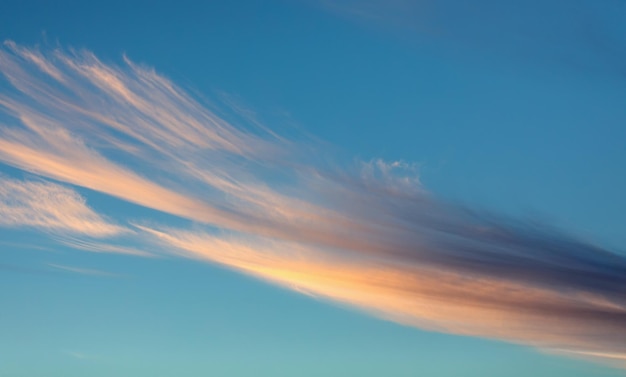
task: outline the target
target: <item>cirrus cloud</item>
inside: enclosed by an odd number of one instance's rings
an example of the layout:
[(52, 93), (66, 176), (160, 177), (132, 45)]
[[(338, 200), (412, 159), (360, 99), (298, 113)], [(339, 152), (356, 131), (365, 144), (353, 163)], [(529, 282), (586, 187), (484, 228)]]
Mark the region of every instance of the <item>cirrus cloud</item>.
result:
[[(156, 219), (123, 219), (133, 224), (133, 242), (168, 254), (221, 264), (293, 290), (359, 308), (378, 316), (412, 326), (453, 333), (500, 339), (573, 355), (620, 363), (626, 356), (626, 257), (546, 226), (481, 212), (441, 201), (422, 187), (411, 164), (373, 160), (334, 168), (298, 153), (298, 144), (278, 137), (270, 132), (258, 132), (230, 125), (166, 78), (125, 58), (124, 66), (106, 65), (89, 52), (39, 51), (7, 42), (0, 52), (0, 71), (10, 84), (0, 94), (0, 162), (28, 172), (92, 190), (194, 223), (189, 229), (160, 225)], [(53, 223), (70, 230), (107, 229), (102, 235), (121, 232), (116, 225), (107, 225), (80, 200), (55, 184), (39, 183), (25, 188), (8, 179), (8, 191), (19, 193), (21, 207), (44, 215), (32, 221), (18, 211), (5, 221), (45, 228)], [(63, 192), (62, 199), (73, 212), (61, 213), (46, 210), (48, 204), (31, 195), (37, 187)], [(78, 240), (71, 243), (83, 249), (107, 248), (102, 244)], [(113, 245), (110, 250), (127, 250), (125, 245)]]
[(75, 191), (57, 184), (43, 181), (23, 181), (0, 177), (0, 226), (11, 227), (31, 227), (51, 231), (85, 235), (93, 237), (108, 237), (121, 234), (130, 231), (125, 228), (108, 221), (87, 206), (84, 199)]

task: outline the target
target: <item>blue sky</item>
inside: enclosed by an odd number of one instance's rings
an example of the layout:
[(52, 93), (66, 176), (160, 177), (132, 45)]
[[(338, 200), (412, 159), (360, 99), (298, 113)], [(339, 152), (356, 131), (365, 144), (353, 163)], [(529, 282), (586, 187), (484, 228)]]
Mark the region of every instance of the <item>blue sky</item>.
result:
[(625, 248), (626, 136), (626, 5), (620, 1), (478, 1), (469, 5), (454, 1), (298, 0), (289, 1), (237, 1), (80, 4), (40, 2), (3, 2), (0, 16), (0, 210), (0, 376), (294, 376), (416, 376), (559, 376), (622, 376), (626, 352)]

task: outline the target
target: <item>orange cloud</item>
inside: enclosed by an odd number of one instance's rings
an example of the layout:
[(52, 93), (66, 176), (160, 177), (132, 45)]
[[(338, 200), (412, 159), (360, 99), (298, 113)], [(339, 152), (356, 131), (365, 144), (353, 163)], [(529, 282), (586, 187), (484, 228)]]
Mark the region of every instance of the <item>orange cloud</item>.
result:
[(56, 184), (42, 181), (22, 181), (0, 177), (0, 226), (17, 227), (32, 227), (52, 231), (86, 235), (94, 237), (108, 237), (125, 233), (130, 230), (106, 220), (95, 212), (85, 204), (85, 200), (73, 190)]
[(393, 260), (365, 259), (357, 255), (345, 255), (341, 257), (336, 254), (307, 248), (300, 245), (276, 242), (245, 242), (235, 239), (221, 238), (205, 233), (138, 227), (153, 237), (156, 243), (166, 243), (178, 250), (178, 255), (205, 260), (232, 268), (298, 292), (352, 306), (386, 319), (417, 327), (458, 334), (487, 337), (548, 349), (591, 357), (613, 363), (626, 358), (626, 345), (623, 341), (626, 337), (626, 307), (600, 295), (581, 292), (563, 292), (553, 289), (534, 286), (532, 282), (522, 283), (476, 275), (464, 275), (454, 271), (397, 263)]
[[(335, 169), (298, 154), (298, 145), (265, 131), (256, 133), (229, 124), (155, 71), (126, 60), (123, 68), (104, 64), (89, 52), (42, 51), (24, 48), (8, 42), (0, 53), (0, 71), (13, 87), (0, 95), (0, 161), (31, 173), (97, 191), (125, 201), (194, 221), (195, 232), (162, 228), (139, 221), (128, 234), (134, 244), (149, 245), (151, 249), (220, 264), (309, 295), (356, 307), (381, 317), (409, 325), (453, 333), (494, 338), (614, 362), (626, 355), (626, 258), (554, 230), (442, 202), (423, 189), (411, 164), (378, 160)], [(19, 209), (9, 207), (12, 199), (5, 199), (6, 223), (53, 228), (96, 236), (117, 234), (123, 230), (94, 213), (75, 195), (55, 184), (43, 183), (45, 190), (66, 192), (63, 203), (40, 202), (29, 190), (10, 189), (7, 198), (21, 197)], [(139, 248), (66, 236), (60, 241), (77, 249), (147, 255)], [(70, 208), (67, 213), (57, 212), (56, 207)]]

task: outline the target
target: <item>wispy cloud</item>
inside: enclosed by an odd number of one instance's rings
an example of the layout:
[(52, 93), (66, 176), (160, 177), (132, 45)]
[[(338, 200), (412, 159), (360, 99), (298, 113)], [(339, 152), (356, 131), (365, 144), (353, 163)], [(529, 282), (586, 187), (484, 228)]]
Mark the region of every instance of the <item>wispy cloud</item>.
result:
[(624, 259), (587, 245), (541, 233), (526, 227), (504, 229), (478, 228), (467, 232), (444, 228), (448, 220), (444, 217), (436, 223), (419, 223), (409, 232), (390, 232), (389, 237), (402, 236), (404, 245), (363, 252), (356, 250), (330, 250), (286, 242), (271, 241), (232, 236), (219, 236), (206, 232), (146, 228), (142, 229), (155, 237), (154, 243), (171, 245), (179, 255), (207, 260), (233, 268), (296, 291), (354, 306), (384, 318), (406, 324), (438, 331), (500, 339), (547, 349), (569, 350), (570, 354), (601, 358), (613, 363), (625, 356), (626, 316), (624, 290), (626, 279)]
[(124, 254), (145, 257), (155, 257), (156, 255), (141, 249), (124, 245), (120, 245), (119, 242), (113, 243), (110, 239), (108, 242), (96, 241), (82, 237), (63, 236), (58, 238), (58, 242), (75, 249), (97, 253), (109, 253)]
[(95, 237), (106, 237), (120, 234), (129, 231), (106, 220), (87, 206), (84, 199), (73, 190), (53, 183), (41, 181), (23, 181), (0, 177), (0, 226), (17, 227), (21, 226), (38, 228), (51, 231), (79, 234)]
[(573, 0), (566, 2), (555, 0), (518, 0), (514, 1), (478, 0), (467, 2), (446, 0), (302, 0), (324, 10), (370, 26), (378, 26), (398, 33), (421, 44), (433, 40), (456, 51), (479, 50), (526, 65), (532, 65), (565, 68), (570, 71), (625, 77), (626, 73), (624, 62), (626, 55), (624, 32), (621, 17), (626, 8), (622, 1), (607, 1)]
[[(0, 53), (0, 70), (11, 84), (0, 96), (4, 124), (0, 129), (0, 161), (29, 172), (104, 193), (142, 206), (194, 221), (192, 229), (177, 229), (156, 224), (154, 219), (132, 220), (134, 242), (156, 250), (220, 264), (300, 292), (346, 304), (404, 324), (460, 334), (488, 337), (614, 362), (626, 355), (626, 258), (546, 226), (480, 212), (443, 202), (421, 187), (414, 166), (401, 162), (370, 161), (349, 165), (336, 162), (333, 168), (297, 153), (297, 145), (266, 131), (255, 132), (229, 125), (167, 79), (126, 59), (123, 67), (105, 65), (89, 52), (41, 51), (23, 48), (9, 42)], [(106, 248), (104, 244), (66, 239), (80, 249)], [(110, 245), (121, 253), (126, 245)]]
[(69, 266), (58, 264), (48, 263), (48, 266), (58, 270), (84, 275), (98, 276), (103, 277), (114, 277), (121, 276), (116, 274), (98, 270), (92, 269), (81, 268)]

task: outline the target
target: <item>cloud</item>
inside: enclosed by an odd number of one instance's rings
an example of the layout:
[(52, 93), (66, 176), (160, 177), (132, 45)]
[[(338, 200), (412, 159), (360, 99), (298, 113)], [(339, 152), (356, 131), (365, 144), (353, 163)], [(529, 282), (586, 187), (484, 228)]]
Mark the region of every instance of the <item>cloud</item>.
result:
[(41, 181), (22, 181), (0, 177), (0, 226), (11, 227), (32, 227), (49, 231), (78, 234), (94, 237), (107, 237), (124, 233), (127, 229), (107, 221), (86, 205), (84, 199), (73, 190), (53, 183)]
[(504, 58), (524, 65), (565, 68), (569, 71), (578, 71), (586, 74), (619, 76), (623, 79), (626, 74), (626, 54), (624, 33), (620, 16), (626, 8), (622, 1), (604, 1), (600, 3), (587, 0), (574, 0), (566, 2), (554, 0), (535, 0), (513, 1), (481, 0), (469, 2), (460, 2), (452, 0), (304, 0), (304, 1), (331, 13), (371, 26), (377, 26), (397, 33), (420, 44), (435, 40), (438, 45), (457, 52), (482, 51), (497, 59)]
[[(125, 59), (123, 67), (104, 64), (89, 52), (42, 51), (24, 48), (8, 42), (0, 53), (0, 70), (9, 85), (0, 95), (0, 161), (17, 168), (86, 188), (194, 222), (189, 229), (160, 225), (156, 219), (124, 219), (133, 225), (132, 244), (140, 247), (65, 237), (60, 240), (76, 248), (133, 253), (142, 249), (221, 264), (298, 292), (362, 309), (377, 316), (413, 326), (465, 335), (488, 337), (615, 363), (626, 355), (626, 257), (541, 224), (534, 224), (442, 202), (422, 187), (412, 164), (377, 160), (353, 163), (327, 163), (331, 156), (321, 159), (298, 152), (316, 147), (296, 144), (257, 127), (260, 132), (232, 126), (155, 71)], [(75, 211), (97, 223), (97, 215)]]
[[(221, 236), (206, 232), (170, 229), (139, 228), (154, 237), (154, 244), (170, 244), (179, 256), (208, 260), (299, 292), (359, 308), (380, 317), (401, 323), (437, 331), (493, 338), (586, 357), (591, 357), (615, 364), (626, 355), (626, 346), (623, 341), (626, 337), (626, 266), (624, 258), (567, 238), (556, 238), (527, 227), (500, 229), (487, 225), (486, 219), (474, 218), (485, 227), (458, 228), (457, 218), (440, 217), (435, 223), (429, 217), (435, 212), (428, 212), (404, 232), (389, 232), (389, 246), (400, 236), (405, 246), (375, 247), (367, 251), (356, 249), (332, 250), (288, 242), (262, 240), (234, 235)], [(366, 237), (364, 233), (353, 237)], [(384, 232), (374, 237), (384, 237)]]
[(87, 275), (105, 277), (116, 277), (120, 275), (93, 269), (89, 269), (67, 266), (58, 264), (48, 263), (48, 266), (60, 270), (70, 272), (83, 275)]
[(155, 254), (133, 247), (122, 245), (118, 243), (112, 243), (109, 239), (109, 242), (100, 242), (89, 239), (85, 239), (84, 237), (75, 237), (66, 236), (58, 238), (59, 242), (74, 249), (97, 253), (109, 253), (124, 254), (145, 257), (155, 257)]

